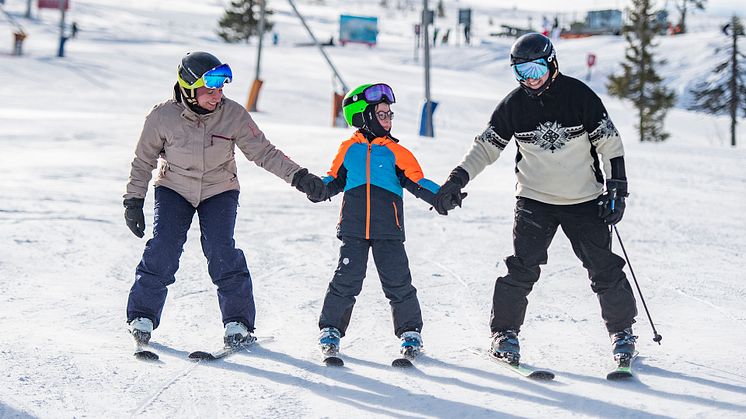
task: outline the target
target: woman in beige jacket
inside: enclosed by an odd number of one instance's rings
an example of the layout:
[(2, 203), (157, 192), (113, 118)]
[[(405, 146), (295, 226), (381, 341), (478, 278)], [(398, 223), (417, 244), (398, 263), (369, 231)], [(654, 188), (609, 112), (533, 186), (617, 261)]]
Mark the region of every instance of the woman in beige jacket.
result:
[(146, 244), (142, 259), (137, 267), (127, 306), (127, 320), (136, 345), (135, 356), (156, 360), (157, 355), (145, 349), (153, 329), (158, 327), (167, 292), (167, 286), (174, 282), (186, 236), (195, 212), (199, 218), (202, 248), (208, 262), (209, 275), (217, 288), (219, 303), (225, 328), (225, 345), (230, 347), (253, 341), (255, 312), (250, 275), (243, 252), (236, 248), (233, 237), (240, 189), (234, 155), (236, 147), (251, 161), (289, 183), (312, 198), (320, 199), (324, 189), (321, 179), (302, 168), (269, 142), (244, 107), (222, 95), (223, 84), (232, 81), (231, 68), (207, 52), (192, 52), (184, 56), (178, 68), (178, 81), (174, 87), (174, 98), (155, 106), (147, 117), (136, 149), (124, 198), (126, 224), (136, 236), (143, 237), (145, 228), (143, 206), (148, 184), (156, 167), (153, 236)]

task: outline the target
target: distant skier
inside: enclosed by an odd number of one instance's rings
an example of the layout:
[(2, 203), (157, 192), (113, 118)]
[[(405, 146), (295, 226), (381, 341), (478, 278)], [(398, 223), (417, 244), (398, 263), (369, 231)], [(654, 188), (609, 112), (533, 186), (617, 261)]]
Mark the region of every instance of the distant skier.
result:
[(158, 172), (155, 182), (155, 200), (153, 236), (146, 244), (142, 259), (137, 267), (127, 306), (127, 319), (131, 332), (137, 341), (146, 344), (153, 329), (158, 328), (167, 292), (167, 286), (173, 283), (189, 228), (196, 211), (199, 218), (202, 248), (208, 262), (208, 271), (217, 290), (225, 331), (224, 340), (227, 347), (249, 340), (254, 329), (255, 311), (251, 279), (243, 252), (235, 247), (234, 232), (240, 190), (234, 153), (236, 147), (251, 161), (284, 180), (311, 197), (320, 198), (325, 189), (322, 180), (291, 160), (270, 142), (241, 105), (223, 96), (222, 86), (232, 80), (232, 72), (229, 66), (207, 52), (193, 52), (185, 55), (178, 66), (177, 81), (173, 89), (174, 97), (154, 107), (146, 119), (136, 150), (124, 199), (126, 224), (136, 236), (142, 238), (145, 231), (143, 206), (148, 184), (157, 164)]
[(356, 296), (360, 293), (366, 273), (368, 256), (371, 249), (385, 295), (389, 299), (393, 317), (395, 335), (401, 338), (401, 353), (415, 356), (422, 345), (421, 330), (423, 325), (420, 306), (412, 280), (404, 244), (405, 237), (404, 226), (403, 187), (419, 198), (431, 204), (440, 186), (425, 178), (417, 159), (391, 135), (393, 113), (390, 107), (395, 101), (394, 93), (387, 84), (363, 84), (350, 91), (343, 100), (343, 113), (348, 124), (358, 128), (350, 138), (342, 143), (324, 181), (327, 187), (328, 198), (344, 191), (344, 195), (337, 234), (342, 243), (337, 268), (327, 290), (319, 322), (321, 331), (319, 345), (326, 356), (336, 355), (351, 318)]
[(435, 208), (440, 212), (451, 210), (460, 203), (461, 189), (487, 166), (495, 162), (514, 136), (517, 144), (516, 168), (517, 184), (513, 240), (514, 254), (504, 259), (509, 272), (496, 280), (490, 324), (493, 340), (491, 348), (495, 355), (515, 364), (520, 360), (518, 334), (525, 318), (527, 298), (540, 274), (540, 265), (547, 263), (547, 250), (558, 228), (562, 229), (571, 242), (573, 250), (588, 271), (592, 289), (598, 296), (604, 321), (613, 341), (613, 352), (616, 358), (630, 357), (634, 351), (635, 339), (631, 327), (637, 314), (636, 303), (630, 286), (623, 271), (624, 260), (610, 250), (609, 227), (622, 219), (628, 194), (622, 142), (599, 97), (582, 82), (560, 73), (553, 45), (547, 37), (536, 32), (519, 37), (512, 47), (510, 55), (512, 71), (520, 85), (506, 96), (495, 109), (486, 129), (476, 137), (471, 149), (442, 186), (435, 199)]

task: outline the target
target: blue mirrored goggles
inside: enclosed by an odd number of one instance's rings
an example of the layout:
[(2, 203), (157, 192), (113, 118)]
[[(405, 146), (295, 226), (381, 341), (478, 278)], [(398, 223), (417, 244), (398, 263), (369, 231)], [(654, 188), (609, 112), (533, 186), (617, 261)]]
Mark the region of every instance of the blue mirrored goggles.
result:
[(370, 86), (363, 91), (363, 95), (368, 103), (377, 103), (382, 102), (385, 98), (388, 102), (392, 103), (396, 103), (395, 97), (393, 91), (390, 86), (382, 83), (378, 83)]
[(516, 78), (519, 82), (525, 81), (527, 79), (539, 79), (545, 75), (548, 71), (548, 62), (544, 57), (536, 60), (512, 65), (513, 71)]
[(179, 75), (178, 80), (179, 84), (184, 87), (190, 89), (195, 89), (199, 87), (205, 87), (209, 89), (217, 89), (222, 88), (225, 83), (230, 83), (232, 80), (232, 70), (228, 64), (222, 64), (207, 71), (195, 82), (190, 84)]

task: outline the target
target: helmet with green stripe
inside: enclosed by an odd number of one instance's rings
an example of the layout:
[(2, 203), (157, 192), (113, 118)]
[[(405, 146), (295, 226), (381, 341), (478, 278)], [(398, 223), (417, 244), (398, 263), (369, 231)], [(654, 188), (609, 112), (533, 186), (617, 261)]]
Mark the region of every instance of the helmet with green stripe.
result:
[(360, 128), (365, 124), (363, 113), (368, 106), (384, 102), (390, 104), (395, 103), (395, 98), (391, 87), (381, 82), (376, 84), (364, 84), (357, 87), (348, 92), (344, 98), (342, 103), (344, 116), (348, 125)]

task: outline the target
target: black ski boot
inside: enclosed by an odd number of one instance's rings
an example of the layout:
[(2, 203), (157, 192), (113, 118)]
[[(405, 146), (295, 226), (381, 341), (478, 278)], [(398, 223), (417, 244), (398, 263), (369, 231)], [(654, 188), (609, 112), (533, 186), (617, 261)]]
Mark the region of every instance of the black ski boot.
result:
[(613, 348), (613, 353), (615, 361), (620, 364), (624, 364), (629, 362), (635, 352), (635, 344), (637, 336), (633, 335), (631, 327), (624, 329), (621, 331), (610, 334)]
[(504, 359), (507, 362), (512, 365), (518, 365), (520, 357), (520, 348), (516, 330), (510, 329), (497, 332), (492, 336), (492, 347), (491, 345), (492, 352), (495, 357)]

